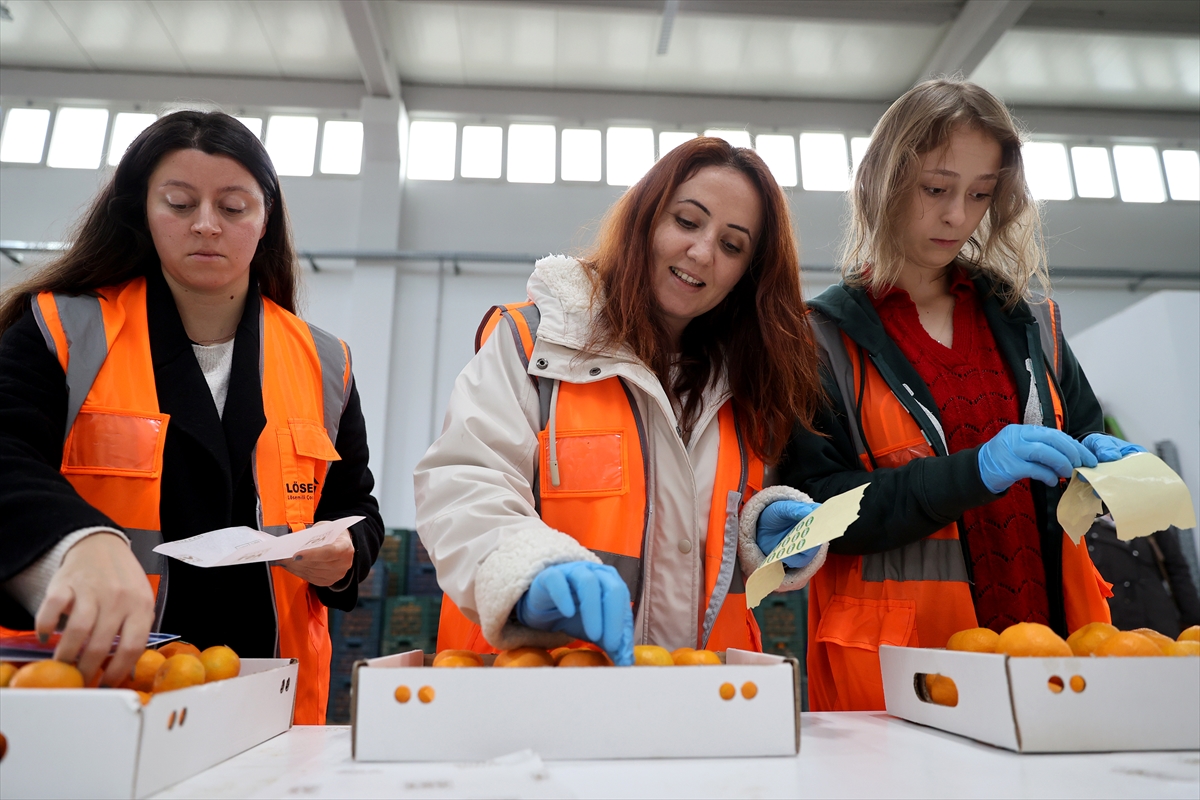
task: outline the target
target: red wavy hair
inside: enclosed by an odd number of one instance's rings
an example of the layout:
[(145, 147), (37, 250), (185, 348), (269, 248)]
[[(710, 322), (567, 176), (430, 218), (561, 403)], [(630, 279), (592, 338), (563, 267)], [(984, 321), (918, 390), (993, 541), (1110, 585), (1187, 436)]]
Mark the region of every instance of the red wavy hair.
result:
[[(703, 390), (724, 370), (728, 378), (738, 419), (753, 450), (768, 463), (776, 463), (796, 423), (811, 431), (812, 420), (823, 397), (818, 374), (818, 357), (800, 288), (800, 264), (787, 200), (763, 160), (751, 149), (734, 147), (719, 138), (700, 137), (680, 145), (665, 155), (613, 205), (606, 216), (592, 251), (582, 260), (591, 268), (598, 321), (587, 349), (592, 353), (627, 346), (676, 397), (686, 398), (681, 426), (689, 430), (699, 413)], [(741, 280), (717, 307), (691, 321), (683, 332), (678, 374), (671, 383), (672, 343), (653, 289), (651, 236), (678, 186), (706, 168), (733, 169), (746, 177), (761, 197), (763, 229), (749, 266)]]

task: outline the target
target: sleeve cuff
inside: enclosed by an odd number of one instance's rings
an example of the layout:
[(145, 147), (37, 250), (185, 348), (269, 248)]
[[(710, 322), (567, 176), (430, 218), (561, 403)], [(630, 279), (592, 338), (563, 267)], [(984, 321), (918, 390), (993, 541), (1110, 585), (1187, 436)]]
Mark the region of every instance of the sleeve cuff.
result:
[(60, 567), (68, 551), (76, 544), (92, 534), (107, 533), (118, 536), (128, 544), (130, 539), (119, 529), (102, 526), (93, 526), (75, 531), (67, 535), (31, 565), (5, 583), (4, 587), (12, 597), (20, 603), (32, 616), (36, 615), (48, 589), (49, 584)]
[[(739, 527), (739, 558), (744, 576), (748, 577), (763, 564), (767, 557), (757, 545), (756, 534), (758, 518), (767, 506), (779, 500), (792, 500), (808, 503), (814, 503), (810, 496), (790, 486), (777, 485), (765, 488), (749, 500), (742, 509)], [(776, 592), (795, 591), (804, 587), (826, 560), (829, 544), (824, 542), (813, 560), (802, 568), (796, 569), (785, 567), (785, 577)]]

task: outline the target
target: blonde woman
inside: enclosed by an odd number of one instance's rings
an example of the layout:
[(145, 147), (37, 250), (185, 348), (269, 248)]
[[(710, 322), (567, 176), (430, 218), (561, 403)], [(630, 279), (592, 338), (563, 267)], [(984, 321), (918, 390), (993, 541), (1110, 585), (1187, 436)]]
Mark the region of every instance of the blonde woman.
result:
[(1055, 522), (1060, 482), (1076, 467), (1119, 458), (1137, 447), (1103, 435), (1101, 409), (1062, 335), (1057, 306), (1031, 292), (1049, 288), (1038, 212), (1023, 175), (1020, 134), (1003, 103), (971, 83), (937, 80), (920, 84), (898, 100), (880, 120), (855, 178), (843, 281), (811, 302), (829, 403), (816, 420), (816, 432), (797, 429), (784, 458), (781, 479), (819, 501), (868, 482), (859, 518), (835, 544), (810, 586), (808, 667), (812, 710), (867, 710), (884, 708), (878, 651), (880, 645), (940, 647), (958, 630), (981, 626), (999, 631), (1016, 622), (1042, 622), (1064, 635), (1088, 622), (1109, 619), (1109, 587), (1095, 570), (1084, 547), (1076, 547)]

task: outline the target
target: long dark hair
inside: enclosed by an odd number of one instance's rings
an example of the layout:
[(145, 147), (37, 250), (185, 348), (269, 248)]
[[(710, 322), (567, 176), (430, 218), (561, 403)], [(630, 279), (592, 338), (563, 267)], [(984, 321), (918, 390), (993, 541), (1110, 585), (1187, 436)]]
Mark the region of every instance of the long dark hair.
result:
[[(587, 348), (594, 351), (624, 345), (634, 352), (677, 397), (686, 397), (681, 423), (688, 429), (699, 414), (703, 391), (723, 369), (727, 375), (737, 414), (753, 449), (770, 464), (776, 462), (796, 422), (809, 430), (822, 397), (818, 373), (818, 357), (801, 292), (799, 258), (787, 200), (763, 160), (751, 149), (734, 147), (720, 138), (699, 137), (680, 145), (664, 156), (611, 207), (592, 253), (584, 260), (595, 277), (595, 304), (600, 321)], [(732, 169), (746, 177), (762, 199), (763, 230), (745, 275), (718, 306), (689, 322), (682, 335), (680, 368), (675, 380), (670, 382), (670, 340), (652, 285), (652, 234), (678, 186), (709, 166)]]
[(113, 286), (161, 268), (147, 224), (146, 203), (149, 178), (162, 159), (172, 152), (188, 149), (234, 158), (251, 173), (263, 191), (267, 214), (266, 230), (252, 259), (250, 270), (262, 294), (289, 311), (296, 311), (297, 266), (287, 215), (277, 175), (269, 156), (257, 137), (232, 116), (219, 112), (181, 111), (164, 116), (149, 126), (129, 145), (111, 180), (95, 198), (74, 231), (68, 249), (28, 279), (5, 291), (0, 299), (0, 334), (14, 324), (23, 314), (27, 298), (42, 291), (82, 294)]

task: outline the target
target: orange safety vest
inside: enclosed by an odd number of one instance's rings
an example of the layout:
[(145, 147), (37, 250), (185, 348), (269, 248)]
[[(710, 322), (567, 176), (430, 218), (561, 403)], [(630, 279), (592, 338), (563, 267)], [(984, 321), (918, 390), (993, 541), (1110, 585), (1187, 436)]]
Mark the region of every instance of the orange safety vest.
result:
[[(606, 563), (614, 567), (627, 584), (636, 609), (641, 596), (643, 546), (649, 522), (647, 489), (648, 459), (645, 430), (637, 405), (623, 379), (613, 377), (581, 385), (537, 379), (544, 414), (539, 439), (539, 458), (533, 487), (539, 515), (547, 525), (572, 536)], [(761, 636), (752, 611), (746, 607), (744, 582), (737, 556), (740, 507), (763, 486), (763, 462), (745, 445), (732, 404), (729, 400), (717, 411), (720, 436), (717, 468), (705, 548), (705, 594), (700, 609), (698, 648), (761, 650)], [(503, 320), (508, 325), (526, 366), (533, 350), (539, 316), (536, 306), (530, 302), (493, 308), (487, 313), (475, 339), (477, 350)], [(485, 640), (479, 625), (468, 620), (448, 596), (443, 598), (437, 649), (467, 649), (483, 653), (498, 651)], [(554, 437), (559, 483), (552, 481), (549, 437)]]
[[(147, 320), (145, 278), (138, 278), (121, 285), (99, 290), (97, 296), (39, 293), (32, 307), (38, 323), (67, 377), (68, 409), (61, 471), (82, 498), (114, 520), (126, 533), (156, 595), (155, 630), (160, 625), (168, 594), (169, 574), (167, 559), (152, 550), (164, 541), (159, 522), (162, 461), (169, 416), (159, 412)], [(261, 530), (278, 536), (312, 525), (329, 463), (340, 459), (333, 445), (351, 384), (350, 353), (342, 341), (304, 322), (266, 298), (260, 298), (261, 392), (267, 421), (255, 447), (253, 465)], [(295, 716), (296, 724), (324, 724), (332, 649), (327, 612), (310, 584), (278, 566), (268, 568), (276, 612), (276, 655), (299, 660)]]
[[(952, 523), (921, 540), (890, 551), (860, 556), (831, 554), (809, 584), (809, 636), (807, 658), (810, 707), (813, 711), (883, 710), (885, 706), (878, 650), (880, 645), (942, 648), (954, 632), (978, 626), (957, 524)], [(865, 469), (898, 468), (917, 458), (945, 454), (946, 446), (937, 417), (906, 391), (907, 405), (881, 373), (877, 362), (832, 322), (814, 310), (810, 316), (827, 367), (840, 388), (854, 441)], [(1110, 621), (1108, 585), (1093, 566), (1085, 545), (1076, 546), (1065, 533), (1062, 538), (1062, 577), (1066, 623), (1072, 631), (1091, 621)], [(1042, 350), (1052, 361), (1046, 371), (1055, 427), (1063, 428), (1063, 405), (1054, 377), (1060, 369), (1056, 309), (1048, 302), (1031, 307), (1042, 331)], [(1031, 366), (1031, 406), (1026, 413), (1041, 424), (1043, 415)], [(861, 430), (853, 423), (861, 407)], [(917, 414), (923, 414), (928, 425), (919, 424)]]

